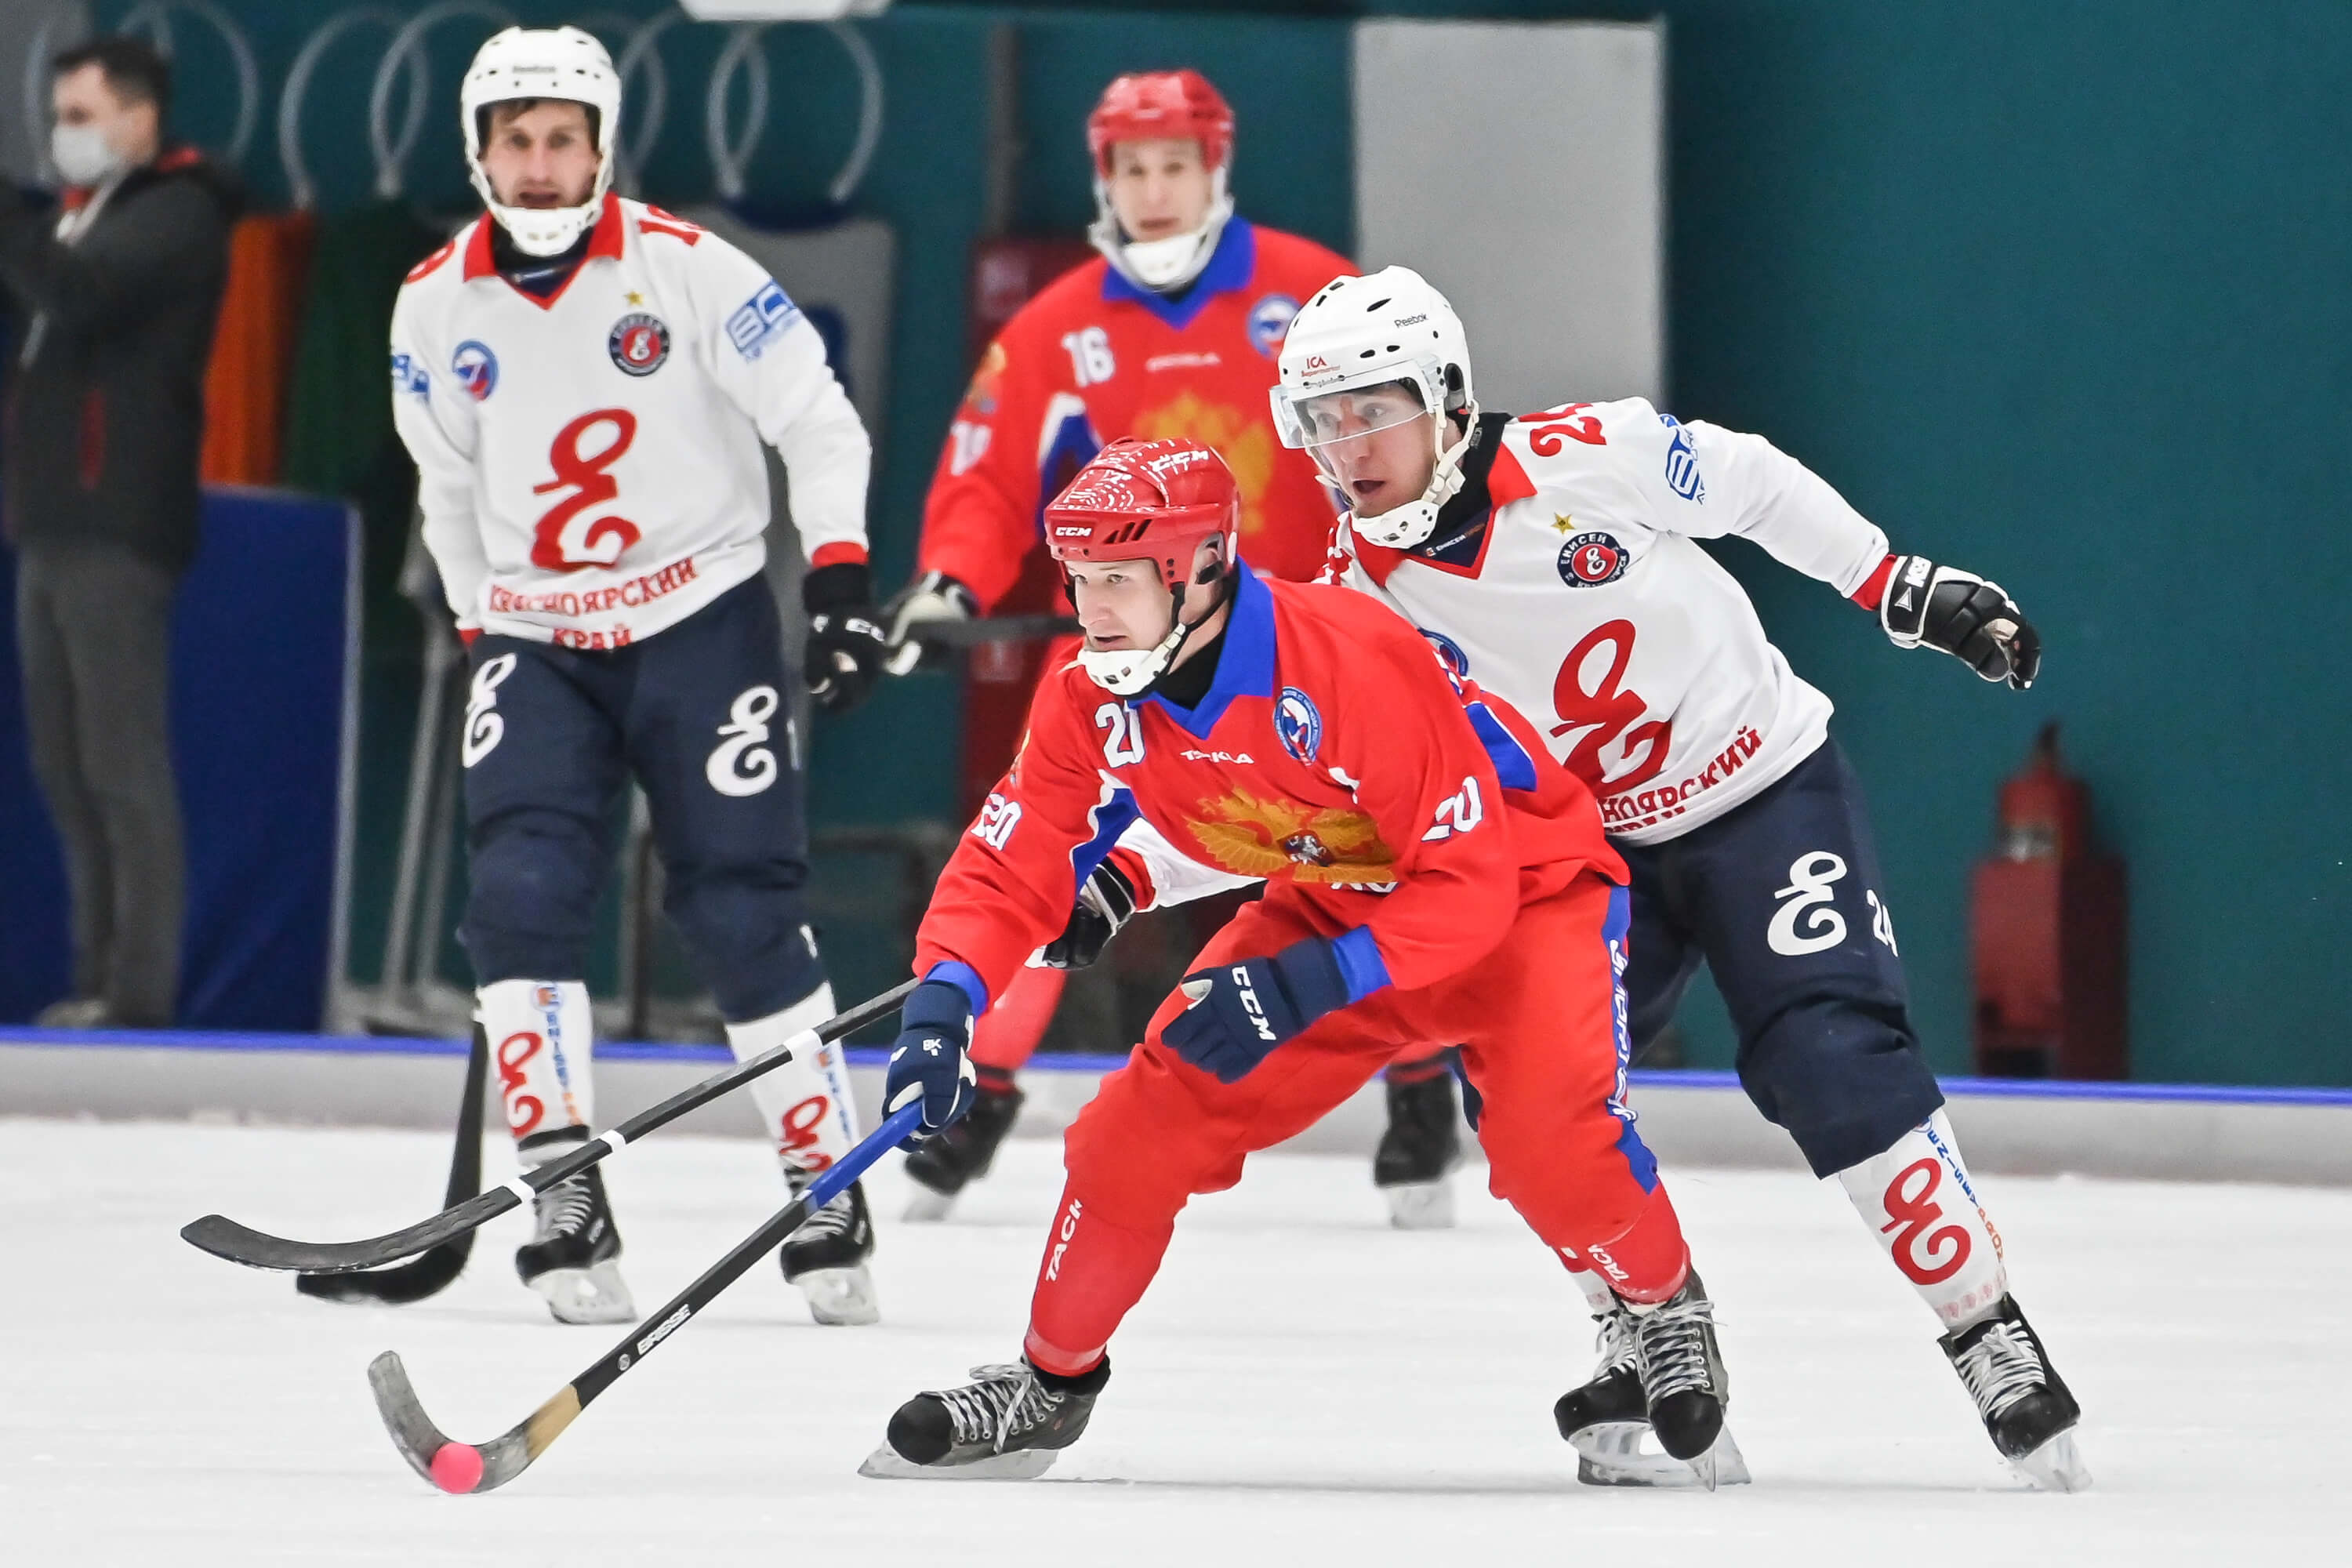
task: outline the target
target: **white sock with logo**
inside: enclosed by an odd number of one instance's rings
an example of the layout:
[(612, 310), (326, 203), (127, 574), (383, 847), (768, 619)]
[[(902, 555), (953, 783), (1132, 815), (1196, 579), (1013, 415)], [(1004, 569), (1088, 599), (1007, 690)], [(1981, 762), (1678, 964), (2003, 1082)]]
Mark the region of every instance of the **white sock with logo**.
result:
[[(802, 1055), (754, 1080), (750, 1088), (766, 1133), (787, 1173), (813, 1173), (829, 1167), (846, 1153), (857, 1141), (858, 1126), (843, 1051), (838, 1044), (827, 1043), (813, 1053)], [(803, 1001), (761, 1018), (726, 1026), (730, 1045), (739, 1060), (748, 1060), (833, 1017), (838, 1011), (829, 984), (822, 984)]]
[(517, 1141), (571, 1127), (589, 1127), (593, 1114), (593, 1019), (586, 985), (581, 981), (503, 980), (477, 989), (478, 1005), (509, 1129)]
[(1939, 1108), (1927, 1121), (1906, 1132), (1885, 1151), (1835, 1175), (1864, 1222), (1948, 1332), (1986, 1316), (2007, 1293), (2001, 1238), (1990, 1224), (1960, 1156), (1945, 1110)]

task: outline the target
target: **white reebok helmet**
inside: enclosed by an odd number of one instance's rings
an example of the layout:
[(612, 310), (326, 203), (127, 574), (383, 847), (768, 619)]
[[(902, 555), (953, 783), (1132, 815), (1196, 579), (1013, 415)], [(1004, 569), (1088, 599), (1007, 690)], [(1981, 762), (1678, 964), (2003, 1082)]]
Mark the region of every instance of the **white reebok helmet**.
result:
[[(1374, 517), (1352, 516), (1352, 532), (1389, 548), (1409, 549), (1426, 542), (1434, 529), (1439, 510), (1462, 486), (1460, 462), (1477, 415), (1465, 331), (1449, 302), (1417, 273), (1399, 265), (1363, 276), (1339, 278), (1315, 295), (1292, 321), (1279, 356), (1279, 384), (1269, 392), (1275, 424), (1286, 447), (1307, 449), (1327, 476), (1339, 479), (1324, 450), (1331, 444), (1429, 414), (1435, 462), (1429, 486), (1419, 498)], [(1445, 415), (1462, 417), (1465, 435), (1448, 446)], [(1412, 389), (1412, 397), (1376, 393), (1400, 382)]]
[[(614, 144), (620, 113), (621, 81), (604, 46), (588, 32), (567, 26), (551, 29), (506, 28), (490, 37), (478, 52), (461, 84), (460, 103), (467, 157), (473, 184), (493, 217), (525, 254), (544, 257), (562, 253), (596, 221), (612, 182)], [(598, 172), (585, 204), (555, 209), (508, 206), (499, 202), (481, 162), (487, 108), (520, 99), (554, 99), (580, 102), (591, 110), (599, 157)]]

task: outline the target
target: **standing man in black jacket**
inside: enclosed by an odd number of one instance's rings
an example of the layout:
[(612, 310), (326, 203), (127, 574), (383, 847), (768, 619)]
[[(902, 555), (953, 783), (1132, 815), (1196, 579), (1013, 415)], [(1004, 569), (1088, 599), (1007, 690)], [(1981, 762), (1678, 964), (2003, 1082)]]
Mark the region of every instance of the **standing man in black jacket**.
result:
[(52, 158), (68, 183), (58, 213), (29, 211), (15, 191), (0, 185), (0, 288), (15, 315), (10, 383), (0, 428), (0, 494), (17, 557), (17, 625), (32, 763), (63, 844), (72, 901), (73, 994), (37, 1020), (58, 1027), (163, 1026), (173, 1020), (184, 900), (183, 843), (167, 725), (169, 630), (175, 584), (196, 550), (204, 377), (226, 273), (229, 231), (239, 203), (232, 181), (194, 154), (162, 142), (171, 88), (166, 62), (138, 39), (103, 37), (54, 60)]

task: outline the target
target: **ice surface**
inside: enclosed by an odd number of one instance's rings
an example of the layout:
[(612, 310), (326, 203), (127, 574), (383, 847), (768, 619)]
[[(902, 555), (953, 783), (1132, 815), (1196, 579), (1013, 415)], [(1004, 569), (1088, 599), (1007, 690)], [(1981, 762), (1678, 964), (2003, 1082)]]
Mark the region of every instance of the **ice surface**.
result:
[[(1088, 1435), (1043, 1482), (955, 1487), (862, 1480), (854, 1472), (902, 1397), (1014, 1354), (1043, 1226), (1059, 1186), (1058, 1145), (1018, 1141), (947, 1226), (890, 1224), (905, 1195), (895, 1168), (877, 1179), (882, 1328), (821, 1330), (765, 1266), (613, 1388), (521, 1479), (482, 1498), (437, 1496), (403, 1465), (376, 1420), (363, 1371), (376, 1351), (397, 1348), (442, 1428), (475, 1441), (506, 1429), (607, 1347), (614, 1331), (555, 1326), (510, 1273), (520, 1218), (488, 1227), (467, 1275), (439, 1299), (409, 1308), (352, 1308), (298, 1299), (289, 1279), (221, 1264), (176, 1240), (177, 1226), (208, 1209), (305, 1238), (367, 1235), (420, 1216), (438, 1199), (446, 1144), (424, 1134), (0, 1120), (0, 1562), (15, 1564), (722, 1564), (860, 1568), (865, 1564), (1575, 1563), (1838, 1567), (1923, 1559), (1993, 1564), (2352, 1562), (2345, 1510), (2352, 1194), (2341, 1191), (1990, 1179), (2018, 1292), (2087, 1409), (2082, 1442), (2098, 1489), (2078, 1498), (2028, 1494), (2000, 1466), (1937, 1347), (1932, 1321), (1863, 1235), (1843, 1196), (1800, 1178), (1706, 1171), (1668, 1174), (1722, 1320), (1737, 1429), (1756, 1484), (1716, 1496), (1580, 1489), (1549, 1407), (1587, 1369), (1591, 1338), (1576, 1295), (1545, 1251), (1463, 1176), (1460, 1230), (1391, 1232), (1361, 1162), (1262, 1156), (1241, 1188), (1193, 1206), (1158, 1283), (1116, 1344), (1117, 1373)], [(656, 1138), (615, 1162), (611, 1184), (638, 1304), (650, 1310), (782, 1201), (766, 1154), (749, 1142)]]

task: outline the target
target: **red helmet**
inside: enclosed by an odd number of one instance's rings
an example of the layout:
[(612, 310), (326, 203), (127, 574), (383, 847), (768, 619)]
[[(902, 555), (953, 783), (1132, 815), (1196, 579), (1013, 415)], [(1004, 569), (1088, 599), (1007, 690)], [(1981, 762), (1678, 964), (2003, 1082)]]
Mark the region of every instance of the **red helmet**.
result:
[(1118, 142), (1154, 139), (1195, 139), (1201, 144), (1203, 162), (1211, 170), (1224, 166), (1229, 157), (1234, 135), (1234, 112), (1217, 89), (1199, 72), (1188, 68), (1176, 71), (1125, 74), (1110, 82), (1087, 121), (1088, 143), (1098, 175), (1108, 177), (1111, 147)]
[(1234, 569), (1241, 512), (1240, 486), (1215, 449), (1188, 437), (1149, 441), (1125, 437), (1104, 448), (1046, 508), (1044, 516), (1047, 546), (1057, 563), (1150, 559), (1158, 564), (1164, 585), (1180, 591), (1188, 584), (1198, 546), (1204, 540), (1223, 537), (1224, 570)]

